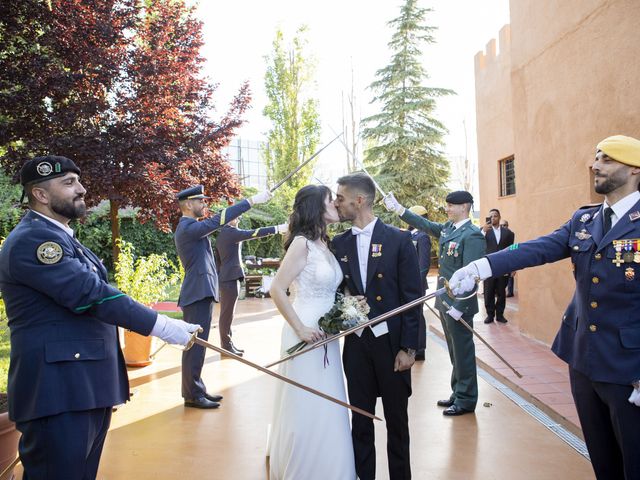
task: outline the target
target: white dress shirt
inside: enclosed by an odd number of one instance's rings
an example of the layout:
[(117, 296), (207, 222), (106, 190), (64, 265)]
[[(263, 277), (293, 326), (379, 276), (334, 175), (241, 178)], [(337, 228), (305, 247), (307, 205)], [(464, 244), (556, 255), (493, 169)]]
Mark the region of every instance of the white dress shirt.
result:
[(640, 199), (640, 192), (636, 191), (619, 200), (613, 205), (608, 205), (605, 199), (603, 203), (602, 212), (606, 208), (611, 207), (614, 213), (611, 216), (611, 228), (613, 228), (620, 218), (622, 218)]
[[(362, 229), (356, 227), (352, 227), (352, 234), (357, 236), (356, 237), (358, 260), (361, 282), (363, 287), (363, 291), (366, 291), (367, 270), (372, 236), (375, 225), (378, 219), (376, 218)], [(376, 337), (378, 337), (387, 333), (388, 333), (388, 326), (385, 320), (370, 328)], [(357, 335), (361, 335), (362, 331), (357, 331)]]

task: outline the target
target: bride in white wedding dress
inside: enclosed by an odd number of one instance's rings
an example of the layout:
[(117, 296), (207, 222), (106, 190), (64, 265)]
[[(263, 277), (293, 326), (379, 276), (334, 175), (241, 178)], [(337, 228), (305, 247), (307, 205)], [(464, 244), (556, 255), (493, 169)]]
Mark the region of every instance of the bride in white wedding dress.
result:
[[(280, 354), (286, 356), (286, 350), (302, 340), (311, 343), (324, 337), (318, 326), (318, 319), (334, 305), (336, 290), (343, 278), (339, 264), (329, 249), (325, 225), (339, 221), (329, 188), (322, 186), (308, 185), (297, 192), (289, 226), (290, 236), (285, 243), (287, 252), (270, 289), (271, 297), (286, 321), (282, 331)], [(280, 383), (277, 388), (274, 416), (272, 423), (268, 449), (270, 458), (270, 480), (352, 480), (356, 478), (349, 420), (347, 409), (291, 385)], [(324, 348), (319, 348), (280, 364), (280, 374), (344, 401), (346, 397), (339, 343), (335, 341), (327, 344), (326, 357)], [(291, 303), (285, 292), (290, 286), (293, 299)]]

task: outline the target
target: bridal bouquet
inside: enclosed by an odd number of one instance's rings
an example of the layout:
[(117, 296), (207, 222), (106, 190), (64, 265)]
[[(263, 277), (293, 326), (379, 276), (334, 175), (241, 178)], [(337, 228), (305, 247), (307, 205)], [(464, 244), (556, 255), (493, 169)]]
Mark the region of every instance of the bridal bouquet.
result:
[[(361, 303), (356, 297), (348, 296), (338, 293), (336, 296), (336, 301), (330, 310), (319, 319), (318, 324), (321, 330), (328, 335), (334, 335), (340, 332), (351, 328), (368, 321), (367, 315), (371, 309), (367, 303)], [(290, 355), (304, 348), (307, 344), (303, 340), (286, 351)]]

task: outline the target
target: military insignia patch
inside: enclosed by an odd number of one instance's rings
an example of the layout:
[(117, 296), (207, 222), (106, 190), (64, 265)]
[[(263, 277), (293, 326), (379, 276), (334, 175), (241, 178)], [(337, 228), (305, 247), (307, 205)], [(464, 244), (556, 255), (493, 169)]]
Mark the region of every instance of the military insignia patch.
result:
[(583, 223), (588, 221), (591, 217), (591, 214), (587, 213), (585, 213), (580, 217), (579, 221)]
[(519, 244), (517, 243), (516, 243), (512, 244), (512, 245), (508, 247), (508, 250), (517, 250), (519, 248)]
[(637, 211), (630, 213), (629, 216), (630, 221), (635, 221), (639, 219), (640, 217), (640, 211)]
[(583, 229), (584, 230), (575, 233), (575, 236), (580, 240), (585, 240), (589, 238), (591, 238), (592, 235), (587, 232), (587, 231)]
[(348, 262), (348, 258), (346, 255), (341, 258), (340, 259), (341, 262)]
[(63, 253), (62, 247), (58, 243), (49, 241), (41, 244), (37, 249), (37, 257), (40, 262), (44, 264), (53, 264), (57, 263), (62, 259)]
[(380, 244), (371, 244), (371, 256), (374, 257), (380, 257), (382, 254), (382, 245)]

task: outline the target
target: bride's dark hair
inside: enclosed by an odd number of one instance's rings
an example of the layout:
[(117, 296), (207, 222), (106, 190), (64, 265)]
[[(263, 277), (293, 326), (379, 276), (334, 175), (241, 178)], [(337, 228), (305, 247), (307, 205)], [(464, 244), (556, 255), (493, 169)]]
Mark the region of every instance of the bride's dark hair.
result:
[(329, 238), (327, 234), (327, 228), (324, 216), (326, 210), (324, 202), (327, 197), (331, 198), (331, 191), (328, 187), (321, 185), (307, 185), (299, 190), (296, 194), (293, 207), (293, 211), (289, 218), (289, 234), (284, 245), (286, 251), (297, 235), (301, 235), (310, 240), (322, 239), (325, 243), (329, 244)]

